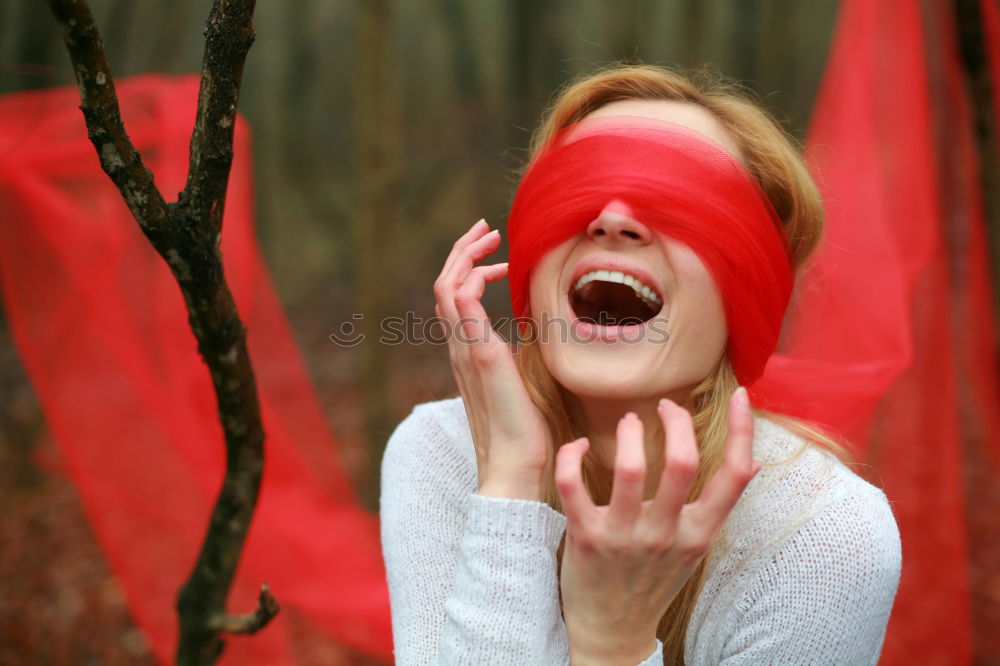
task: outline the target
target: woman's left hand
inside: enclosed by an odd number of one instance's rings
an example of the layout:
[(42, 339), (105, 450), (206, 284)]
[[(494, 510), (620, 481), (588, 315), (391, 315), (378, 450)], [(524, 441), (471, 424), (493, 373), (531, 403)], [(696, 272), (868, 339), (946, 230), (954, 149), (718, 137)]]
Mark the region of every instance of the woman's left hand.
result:
[(650, 655), (656, 646), (656, 630), (661, 617), (702, 558), (759, 466), (752, 458), (753, 421), (745, 390), (736, 390), (729, 403), (729, 430), (723, 462), (695, 502), (686, 503), (698, 470), (699, 456), (690, 413), (668, 400), (662, 400), (657, 408), (665, 435), (665, 463), (655, 497), (643, 500), (646, 472), (642, 422), (631, 412), (619, 421), (612, 493), (608, 506), (595, 506), (582, 481), (581, 462), (590, 444), (586, 437), (561, 446), (556, 458), (556, 484), (567, 520), (566, 537), (560, 581), (564, 614), (573, 666), (588, 664), (638, 664)]

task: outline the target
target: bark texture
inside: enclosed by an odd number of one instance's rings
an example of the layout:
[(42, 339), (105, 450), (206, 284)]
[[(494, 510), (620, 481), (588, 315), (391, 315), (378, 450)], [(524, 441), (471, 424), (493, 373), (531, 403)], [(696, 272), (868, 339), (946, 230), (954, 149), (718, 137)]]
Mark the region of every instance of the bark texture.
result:
[(190, 165), (186, 185), (175, 203), (167, 203), (123, 127), (111, 70), (91, 11), (85, 0), (48, 0), (72, 61), (87, 129), (103, 169), (119, 190), (145, 235), (169, 266), (180, 287), (188, 310), (190, 324), (213, 382), (226, 445), (226, 473), (197, 562), (178, 598), (180, 633), (176, 662), (184, 666), (214, 663), (224, 648), (222, 633), (255, 633), (279, 612), (277, 604), (264, 584), (257, 609), (246, 615), (227, 615), (225, 605), (257, 500), (263, 468), (265, 436), (261, 420), (256, 381), (246, 345), (246, 333), (224, 275), (219, 247), (226, 193), (233, 152), (233, 134), (244, 61), (254, 38), (252, 23), (255, 0), (214, 0), (208, 21), (197, 116), (190, 147)]

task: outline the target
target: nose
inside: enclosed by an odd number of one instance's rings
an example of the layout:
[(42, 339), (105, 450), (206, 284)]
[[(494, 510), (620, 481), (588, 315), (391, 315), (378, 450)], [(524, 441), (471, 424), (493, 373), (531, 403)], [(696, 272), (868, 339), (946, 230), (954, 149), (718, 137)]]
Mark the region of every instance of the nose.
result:
[(618, 199), (614, 199), (605, 206), (600, 213), (587, 227), (587, 236), (594, 240), (619, 244), (645, 245), (652, 241), (652, 231), (644, 224), (636, 220), (632, 208), (626, 203)]

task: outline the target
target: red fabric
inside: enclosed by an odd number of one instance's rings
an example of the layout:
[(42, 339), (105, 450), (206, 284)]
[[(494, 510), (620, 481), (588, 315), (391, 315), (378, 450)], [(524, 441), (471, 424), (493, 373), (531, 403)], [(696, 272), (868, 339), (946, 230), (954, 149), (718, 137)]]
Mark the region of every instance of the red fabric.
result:
[[(99, 165), (86, 133), (75, 87), (7, 96), (0, 100), (0, 277), (11, 332), (98, 539), (125, 592), (129, 608), (161, 663), (171, 662), (176, 639), (175, 597), (194, 563), (223, 474), (224, 445), (207, 370), (198, 356), (180, 292), (162, 259), (152, 249)], [(230, 637), (222, 664), (282, 664), (295, 662), (294, 651), (309, 648), (289, 621), (300, 616), (342, 644), (388, 661), (391, 657), (390, 613), (375, 517), (359, 508), (260, 255), (253, 230), (249, 130), (239, 118), (222, 242), (227, 276), (244, 323), (258, 381), (267, 440), (265, 473), (260, 501), (229, 603), (233, 613), (252, 610), (261, 582), (268, 582), (285, 611), (255, 638)], [(162, 190), (170, 198), (183, 187), (199, 80), (147, 76), (118, 84), (125, 124)]]
[(520, 183), (508, 221), (510, 252), (509, 280), (515, 317), (527, 316), (530, 270), (542, 256), (563, 242), (582, 232), (609, 202), (617, 199), (629, 205), (638, 219), (690, 247), (703, 260), (721, 291), (730, 332), (728, 350), (740, 384), (753, 384), (775, 348), (793, 282), (786, 240), (779, 218), (753, 178), (729, 152), (705, 137), (682, 126), (645, 117), (612, 116), (586, 119), (561, 130), (541, 150)]
[(756, 404), (820, 423), (854, 442), (856, 456), (872, 466), (858, 468), (884, 487), (899, 522), (903, 546), (903, 574), (884, 649), (883, 663), (959, 664), (970, 661), (970, 609), (962, 470), (962, 441), (972, 438), (1000, 453), (997, 364), (981, 202), (968, 102), (962, 87), (949, 3), (926, 3), (926, 16), (912, 0), (846, 0), (843, 5), (809, 137), (808, 158), (822, 190), (828, 213), (828, 231), (814, 271), (800, 284), (784, 340), (752, 394)]

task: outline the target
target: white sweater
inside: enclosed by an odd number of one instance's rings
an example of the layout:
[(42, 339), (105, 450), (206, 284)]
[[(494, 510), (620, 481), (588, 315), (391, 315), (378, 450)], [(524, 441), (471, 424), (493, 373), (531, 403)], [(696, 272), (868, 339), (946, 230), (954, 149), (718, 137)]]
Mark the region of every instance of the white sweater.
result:
[[(831, 455), (809, 445), (776, 423), (756, 418), (753, 456), (764, 464), (733, 510), (710, 556), (707, 577), (686, 633), (686, 664), (872, 664), (877, 662), (900, 574), (901, 554), (897, 525), (883, 493), (854, 474)], [(477, 469), (470, 430), (461, 397), (418, 405), (390, 437), (382, 464), (381, 535), (391, 602), (396, 664), (545, 665), (569, 665), (567, 636), (560, 612), (555, 554), (565, 527), (565, 517), (542, 502), (478, 496)], [(641, 666), (663, 665), (661, 642)]]

